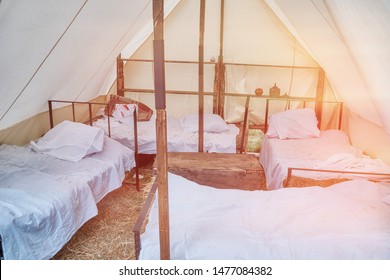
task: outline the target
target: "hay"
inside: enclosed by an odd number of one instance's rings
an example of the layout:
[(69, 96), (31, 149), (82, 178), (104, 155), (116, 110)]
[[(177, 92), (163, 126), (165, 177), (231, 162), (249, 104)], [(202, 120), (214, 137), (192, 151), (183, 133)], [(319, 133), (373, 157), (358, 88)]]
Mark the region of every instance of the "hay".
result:
[(87, 222), (82, 226), (65, 246), (52, 258), (56, 260), (116, 260), (135, 259), (134, 240), (132, 230), (141, 208), (148, 194), (154, 179), (151, 164), (149, 164), (140, 168), (140, 175), (142, 176), (140, 180), (140, 192), (136, 191), (135, 184), (134, 171), (128, 172), (121, 188), (117, 189), (110, 193), (102, 200), (98, 204), (98, 215)]
[(286, 186), (286, 179), (283, 183), (283, 187), (305, 187), (313, 186), (328, 187), (332, 185), (346, 181), (350, 180), (349, 179), (343, 178), (335, 178), (331, 179), (319, 180), (294, 176), (291, 177), (291, 178), (288, 186)]
[[(264, 132), (262, 130), (258, 129), (250, 129), (249, 128), (248, 133), (247, 152), (255, 153), (259, 153), (264, 136)], [(237, 126), (240, 130), (240, 131), (236, 138), (236, 150), (239, 152), (241, 149), (242, 129), (242, 125), (237, 125)]]

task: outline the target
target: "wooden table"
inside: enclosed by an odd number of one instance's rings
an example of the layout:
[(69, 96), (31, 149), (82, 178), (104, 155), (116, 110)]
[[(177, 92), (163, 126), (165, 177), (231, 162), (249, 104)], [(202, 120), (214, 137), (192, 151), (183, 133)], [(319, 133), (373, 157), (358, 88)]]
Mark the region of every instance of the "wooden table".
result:
[(256, 190), (261, 189), (261, 181), (263, 170), (257, 158), (251, 154), (235, 154), (213, 153), (168, 153), (168, 172), (170, 172), (184, 177), (199, 184), (211, 186), (216, 188), (229, 189)]

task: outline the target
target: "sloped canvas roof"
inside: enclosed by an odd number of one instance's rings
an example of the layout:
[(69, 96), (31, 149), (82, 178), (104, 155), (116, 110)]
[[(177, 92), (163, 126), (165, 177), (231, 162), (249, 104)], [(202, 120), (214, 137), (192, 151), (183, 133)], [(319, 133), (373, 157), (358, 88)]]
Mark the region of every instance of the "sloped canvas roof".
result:
[[(225, 0), (224, 60), (230, 62), (315, 67), (324, 69), (327, 79), (327, 94), (333, 95), (345, 105), (344, 129), (349, 133), (353, 143), (369, 153), (390, 162), (390, 119), (387, 68), (390, 62), (390, 2), (386, 0), (367, 1), (363, 0), (247, 0), (241, 1)], [(26, 1), (1, 0), (0, 5), (0, 142), (18, 142), (14, 137), (10, 140), (6, 136), (13, 126), (47, 110), (47, 99), (60, 99), (86, 101), (114, 90), (116, 56), (120, 54), (125, 57), (151, 58), (152, 6), (149, 0), (115, 0), (111, 1), (89, 0), (52, 1), (46, 0)], [(199, 0), (165, 0), (165, 46), (167, 59), (198, 60)], [(259, 73), (248, 67), (227, 68), (227, 87), (232, 91), (253, 92), (254, 88), (261, 87), (266, 90), (272, 85), (272, 69)], [(206, 1), (205, 60), (217, 59), (219, 54), (220, 1)], [(298, 78), (288, 79), (292, 71), (277, 74), (288, 78), (279, 84), (282, 90), (291, 93), (304, 95), (314, 87), (316, 76), (304, 70), (292, 73)], [(166, 66), (167, 85), (173, 88), (196, 89), (197, 81), (197, 72)], [(129, 83), (151, 84), (142, 74), (143, 68), (128, 65), (127, 72), (132, 78)], [(212, 88), (213, 69), (206, 69), (211, 75), (206, 75), (205, 88)], [(176, 107), (177, 98), (168, 97), (168, 111)], [(227, 102), (228, 111), (233, 112), (237, 102)], [(184, 78), (175, 79), (175, 74), (184, 74)], [(206, 99), (206, 110), (211, 106)]]

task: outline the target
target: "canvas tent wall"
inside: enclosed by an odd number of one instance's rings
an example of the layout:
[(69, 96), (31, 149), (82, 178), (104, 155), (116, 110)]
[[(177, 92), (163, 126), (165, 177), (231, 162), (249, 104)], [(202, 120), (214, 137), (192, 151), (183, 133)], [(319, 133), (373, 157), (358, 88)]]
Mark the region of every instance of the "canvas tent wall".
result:
[[(295, 96), (310, 96), (315, 97), (319, 66), (275, 16), (264, 1), (246, 1), (244, 5), (237, 7), (234, 1), (224, 1), (224, 8), (223, 31), (220, 32), (221, 18), (221, 1), (206, 1), (206, 20), (204, 57), (206, 62), (217, 61), (220, 54), (220, 37), (222, 32), (223, 57), (226, 67), (226, 91), (234, 93), (254, 93), (256, 88), (261, 87), (266, 93), (276, 82), (283, 92)], [(165, 51), (167, 60), (176, 61), (198, 61), (198, 51), (199, 1), (181, 1), (165, 22)], [(176, 63), (167, 63), (166, 77), (167, 89), (186, 92), (191, 91), (197, 92), (197, 64)], [(152, 64), (133, 62), (126, 65), (125, 87), (134, 89), (139, 88), (153, 88)], [(173, 96), (166, 96), (173, 101), (168, 103), (168, 113), (180, 117), (189, 113), (197, 112), (197, 96), (185, 96), (177, 94)], [(227, 121), (234, 121), (242, 116), (245, 98), (227, 98), (225, 110)], [(152, 38), (150, 37), (137, 51), (131, 58), (138, 59), (152, 59)], [(205, 92), (212, 92), (215, 78), (214, 64), (208, 62), (205, 66)], [(153, 104), (153, 95), (138, 94), (133, 97), (141, 99), (149, 105)], [(263, 108), (254, 99), (252, 105), (253, 117), (263, 116), (255, 110)], [(212, 112), (212, 96), (207, 96), (206, 101), (206, 112)], [(174, 107), (177, 102), (181, 104), (180, 108)], [(331, 96), (331, 89), (327, 86), (327, 91)], [(115, 87), (111, 92), (116, 92)]]
[[(19, 1), (3, 0), (0, 5), (0, 101), (0, 143), (24, 144), (40, 136), (49, 129), (48, 116), (42, 113), (48, 110), (47, 100), (52, 99), (87, 101), (105, 94), (115, 78), (115, 57), (126, 47), (136, 49), (152, 31), (152, 10), (150, 1), (146, 0), (129, 1), (125, 0), (79, 0), (61, 1), (39, 0), (33, 1), (23, 0)], [(174, 6), (176, 1), (165, 1), (166, 15)]]
[[(0, 60), (2, 66), (0, 72), (1, 117), (0, 124), (0, 143), (25, 143), (47, 130), (48, 125), (42, 121), (46, 118), (32, 119), (36, 115), (47, 110), (47, 100), (55, 98), (84, 101), (109, 92), (115, 92), (115, 57), (122, 52), (122, 57), (151, 58), (152, 9), (150, 1), (143, 0), (131, 1), (122, 0), (20, 1), (2, 0), (0, 6)], [(369, 1), (359, 0), (247, 0), (243, 1), (225, 0), (224, 35), (223, 55), (226, 62), (315, 67), (323, 67), (327, 78), (325, 89), (326, 96), (330, 98), (333, 94), (345, 104), (344, 127), (351, 137), (353, 144), (390, 163), (390, 114), (387, 108), (390, 102), (387, 92), (388, 82), (386, 68), (390, 59), (390, 3), (384, 0)], [(288, 69), (279, 73), (273, 68), (260, 70), (245, 66), (227, 66), (227, 91), (252, 93), (256, 87), (262, 87), (266, 93), (275, 81), (284, 93), (299, 94), (313, 93), (318, 76), (309, 70), (301, 71)], [(199, 16), (199, 1), (195, 0), (165, 1), (166, 15), (165, 32), (166, 58), (197, 61)], [(220, 1), (206, 1), (205, 61), (219, 58)], [(185, 68), (175, 65), (166, 65), (167, 86), (181, 90), (197, 88), (197, 66)], [(153, 82), (150, 66), (127, 64), (127, 83), (148, 88)], [(185, 102), (176, 96), (168, 97), (167, 112), (179, 116), (195, 110), (197, 102), (194, 96), (179, 97), (189, 101)], [(241, 99), (229, 99), (226, 103), (226, 118), (234, 116), (234, 111), (245, 102)], [(212, 91), (214, 67), (205, 66), (205, 91)], [(19, 131), (26, 131), (26, 126), (19, 126), (16, 134), (14, 125), (22, 121), (34, 124), (34, 132), (22, 136)], [(206, 112), (211, 110), (211, 99), (206, 97)], [(144, 100), (152, 105), (151, 95)], [(182, 106), (188, 103), (195, 104), (190, 107)]]

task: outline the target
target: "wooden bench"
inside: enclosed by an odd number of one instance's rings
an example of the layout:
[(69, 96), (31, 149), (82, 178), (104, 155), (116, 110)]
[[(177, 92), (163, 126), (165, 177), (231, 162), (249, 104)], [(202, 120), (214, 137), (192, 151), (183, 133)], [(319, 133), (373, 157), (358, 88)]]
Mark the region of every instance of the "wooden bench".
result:
[(182, 153), (168, 153), (168, 172), (179, 175), (190, 180), (200, 184), (225, 189), (260, 190), (261, 188), (263, 178), (263, 170), (257, 158), (251, 154), (235, 154), (213, 153), (195, 153), (186, 152)]

